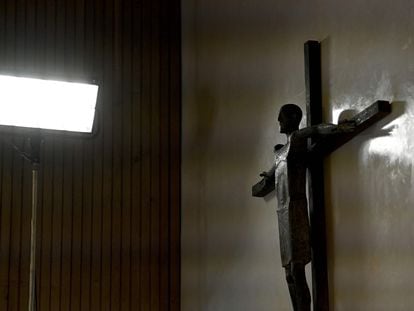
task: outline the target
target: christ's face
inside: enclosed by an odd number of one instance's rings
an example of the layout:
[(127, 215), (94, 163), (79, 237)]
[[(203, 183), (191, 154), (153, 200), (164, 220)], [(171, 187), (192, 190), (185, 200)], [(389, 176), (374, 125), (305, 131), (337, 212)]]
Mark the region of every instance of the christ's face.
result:
[(280, 133), (289, 134), (297, 130), (300, 121), (298, 122), (296, 115), (290, 115), (281, 111), (278, 118)]
[(289, 133), (289, 128), (290, 128), (289, 124), (291, 123), (287, 117), (286, 114), (282, 113), (279, 113), (279, 117), (278, 118), (280, 133)]

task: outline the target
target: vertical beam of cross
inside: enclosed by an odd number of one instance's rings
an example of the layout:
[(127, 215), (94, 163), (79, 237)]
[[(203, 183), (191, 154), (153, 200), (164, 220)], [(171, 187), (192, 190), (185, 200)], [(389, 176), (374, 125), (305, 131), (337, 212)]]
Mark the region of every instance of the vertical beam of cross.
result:
[[(313, 310), (318, 311), (329, 311), (328, 274), (327, 270), (326, 229), (324, 198), (324, 179), (323, 158), (318, 158), (313, 160), (309, 167), (308, 174), (309, 215), (310, 219), (311, 229), (312, 261), (312, 284)], [(307, 117), (307, 126), (316, 125), (322, 123), (322, 96), (321, 73), (321, 53), (320, 43), (316, 41), (307, 41), (304, 46), (305, 62), (306, 103)]]

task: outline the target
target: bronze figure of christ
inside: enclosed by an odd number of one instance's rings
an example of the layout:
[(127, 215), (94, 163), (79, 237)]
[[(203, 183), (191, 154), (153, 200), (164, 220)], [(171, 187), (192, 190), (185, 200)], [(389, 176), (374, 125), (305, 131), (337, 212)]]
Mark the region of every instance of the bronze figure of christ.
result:
[(321, 124), (301, 129), (298, 128), (302, 118), (302, 111), (297, 105), (289, 104), (281, 107), (278, 119), (281, 133), (286, 134), (287, 140), (286, 145), (275, 145), (275, 161), (273, 167), (268, 172), (264, 172), (260, 175), (269, 180), (274, 179), (278, 206), (277, 210), (279, 229), (281, 260), (286, 272), (286, 278), (294, 310), (299, 311), (310, 310), (311, 299), (305, 275), (305, 265), (311, 261), (310, 229), (308, 216), (306, 190), (306, 171), (310, 156), (307, 138), (316, 137), (322, 138), (328, 135), (352, 132), (355, 128), (355, 122), (347, 121), (338, 125), (328, 124)]
[(275, 160), (271, 169), (260, 175), (264, 178), (252, 186), (252, 195), (256, 197), (265, 197), (276, 189), (280, 244), (282, 264), (286, 271), (286, 277), (293, 306), (295, 311), (310, 310), (310, 295), (305, 275), (305, 265), (312, 260), (312, 283), (313, 311), (329, 311), (328, 273), (327, 268), (325, 218), (323, 168), (322, 159), (350, 140), (391, 113), (391, 105), (388, 101), (378, 100), (349, 120), (338, 125), (328, 124), (320, 124), (322, 120), (321, 55), (319, 41), (306, 41), (305, 46), (305, 72), (307, 119), (308, 127), (299, 130), (302, 113), (298, 106), (289, 104), (282, 107), (279, 114), (280, 132), (286, 134), (288, 142), (284, 145), (276, 145), (274, 149)]

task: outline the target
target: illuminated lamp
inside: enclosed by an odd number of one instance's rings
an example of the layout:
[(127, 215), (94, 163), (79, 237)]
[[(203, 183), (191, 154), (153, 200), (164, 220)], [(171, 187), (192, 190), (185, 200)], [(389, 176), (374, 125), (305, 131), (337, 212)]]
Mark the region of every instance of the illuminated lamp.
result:
[(23, 157), (32, 163), (32, 201), (31, 224), (30, 262), (29, 285), (29, 300), (28, 311), (35, 311), (35, 283), (36, 273), (35, 269), (36, 249), (36, 228), (38, 173), (40, 161), (40, 149), (43, 133), (63, 133), (71, 135), (92, 135), (95, 130), (94, 124), (98, 90), (98, 85), (86, 83), (70, 82), (4, 75), (0, 75), (0, 130), (27, 135), (30, 147), (28, 152), (20, 150), (17, 146), (12, 145)]

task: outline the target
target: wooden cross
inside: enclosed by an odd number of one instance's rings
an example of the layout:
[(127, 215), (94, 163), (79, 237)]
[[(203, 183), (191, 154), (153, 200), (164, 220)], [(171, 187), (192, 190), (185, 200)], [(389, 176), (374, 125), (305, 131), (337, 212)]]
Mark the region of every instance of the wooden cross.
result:
[[(329, 311), (328, 278), (326, 248), (326, 230), (324, 196), (324, 182), (323, 157), (329, 154), (373, 124), (387, 115), (391, 112), (391, 106), (389, 102), (385, 101), (377, 101), (351, 119), (355, 124), (355, 130), (350, 133), (337, 134), (321, 140), (313, 141), (309, 140), (308, 150), (312, 155), (312, 159), (308, 168), (308, 200), (309, 216), (311, 227), (312, 265), (313, 310), (318, 311)], [(322, 98), (321, 75), (321, 62), (320, 43), (316, 41), (309, 41), (305, 43), (305, 72), (306, 92), (307, 126), (312, 126), (322, 123)], [(273, 178), (264, 178), (252, 187), (252, 195), (258, 197), (263, 197), (275, 190), (275, 180), (273, 173)]]

